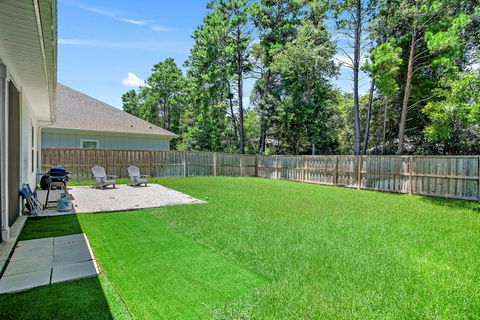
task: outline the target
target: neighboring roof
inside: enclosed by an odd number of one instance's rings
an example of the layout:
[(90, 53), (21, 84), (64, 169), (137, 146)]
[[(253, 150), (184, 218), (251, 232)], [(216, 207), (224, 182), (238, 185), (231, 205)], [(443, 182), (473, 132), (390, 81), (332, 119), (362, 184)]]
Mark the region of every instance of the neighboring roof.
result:
[(174, 133), (152, 124), (80, 92), (59, 83), (57, 84), (56, 111), (56, 123), (46, 128), (67, 129), (120, 133), (167, 136), (171, 138), (177, 137)]

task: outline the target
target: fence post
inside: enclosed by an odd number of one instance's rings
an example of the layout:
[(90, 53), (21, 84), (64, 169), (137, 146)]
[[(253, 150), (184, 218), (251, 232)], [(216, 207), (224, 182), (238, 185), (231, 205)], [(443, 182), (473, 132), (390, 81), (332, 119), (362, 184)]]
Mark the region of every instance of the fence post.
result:
[(409, 171), (409, 194), (412, 194), (413, 188), (412, 183), (413, 165), (413, 157), (411, 154), (409, 157), (409, 167), (408, 165)]
[(152, 159), (151, 161), (152, 157), (152, 151), (150, 150), (148, 151), (147, 152), (148, 156), (147, 167), (147, 171), (149, 176), (152, 176), (152, 163), (151, 165)]
[(359, 156), (357, 156), (358, 167), (357, 184), (357, 189), (360, 190), (361, 188), (362, 167), (363, 161), (362, 161), (363, 159), (361, 155)]
[(278, 155), (276, 155), (275, 158), (275, 178), (278, 179), (279, 179), (278, 168)]
[(480, 203), (480, 155), (478, 158), (478, 180), (477, 195), (477, 199)]
[(301, 170), (301, 181), (304, 182), (305, 182), (305, 174), (306, 164), (306, 160), (305, 156), (301, 156), (300, 160)]
[(257, 177), (259, 176), (258, 170), (259, 171), (258, 165), (259, 167), (258, 155), (255, 155), (255, 166), (254, 171), (255, 169), (254, 176)]
[(186, 151), (185, 152), (184, 150), (182, 159), (183, 165), (184, 177), (187, 177), (188, 175), (188, 169)]
[(217, 154), (215, 151), (213, 154), (213, 170), (214, 176), (217, 176)]
[(339, 175), (339, 155), (336, 155), (335, 164), (334, 181), (334, 185), (338, 185)]
[(244, 156), (240, 155), (240, 176), (243, 177), (244, 175), (243, 161), (243, 157)]
[(106, 172), (109, 172), (109, 165), (108, 161), (107, 150), (104, 150), (103, 153), (103, 159), (105, 164), (105, 168)]

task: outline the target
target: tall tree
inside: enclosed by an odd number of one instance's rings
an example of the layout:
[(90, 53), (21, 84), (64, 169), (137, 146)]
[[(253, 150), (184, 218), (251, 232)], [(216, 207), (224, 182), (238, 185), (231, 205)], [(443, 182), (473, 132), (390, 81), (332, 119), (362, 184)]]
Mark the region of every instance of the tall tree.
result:
[(185, 86), (185, 80), (181, 70), (175, 63), (174, 59), (168, 58), (162, 62), (158, 63), (153, 66), (152, 73), (146, 81), (151, 97), (154, 96), (154, 102), (158, 111), (157, 114), (158, 122), (166, 129), (178, 132), (183, 103), (182, 102), (183, 90)]
[[(252, 62), (250, 57), (253, 38), (252, 31), (252, 26), (250, 18), (250, 9), (251, 7), (250, 0), (216, 0), (211, 3), (210, 7), (221, 12), (224, 16), (227, 23), (227, 34), (225, 50), (224, 54), (227, 62), (230, 66), (230, 70), (234, 79), (234, 86), (236, 90), (238, 109), (239, 150), (241, 154), (245, 153), (244, 113), (244, 103), (243, 99), (244, 93), (244, 79), (252, 69)], [(233, 126), (236, 125), (235, 116), (232, 111)], [(233, 102), (230, 102), (230, 107), (233, 108)]]
[(163, 127), (175, 133), (179, 133), (180, 118), (185, 104), (185, 79), (182, 72), (176, 65), (172, 58), (169, 58), (164, 61), (158, 63), (153, 66), (151, 75), (146, 81), (146, 85), (140, 88), (138, 93), (134, 90), (130, 90), (122, 96), (123, 106), (123, 110), (145, 120)]
[(282, 91), (279, 107), (279, 123), (284, 151), (296, 154), (302, 153), (311, 148), (312, 155), (319, 149), (325, 152), (329, 152), (334, 142), (332, 138), (333, 134), (333, 129), (329, 120), (332, 115), (332, 105), (335, 95), (330, 80), (336, 73), (337, 69), (333, 57), (336, 49), (324, 24), (326, 17), (325, 13), (327, 9), (325, 4), (318, 2), (310, 5), (294, 39), (288, 42), (275, 53), (271, 67), (272, 71), (280, 75)]
[[(434, 90), (442, 76), (453, 71), (464, 53), (463, 46), (464, 38), (460, 34), (469, 21), (464, 12), (464, 1), (458, 0), (389, 0), (384, 2), (376, 25), (377, 32), (383, 38), (396, 39), (394, 45), (402, 49), (403, 70), (404, 74), (400, 79), (403, 89), (403, 97), (401, 101), (401, 109), (398, 133), (398, 144), (397, 153), (402, 154), (405, 148), (405, 137), (408, 115), (415, 106), (424, 106), (432, 96)], [(412, 96), (416, 99), (412, 104)]]
[(268, 132), (272, 125), (278, 119), (278, 102), (280, 98), (281, 86), (280, 75), (272, 70), (271, 67), (275, 54), (287, 43), (294, 39), (297, 34), (297, 29), (301, 22), (305, 5), (305, 1), (299, 0), (294, 1), (288, 0), (279, 0), (275, 1), (267, 0), (261, 0), (253, 4), (253, 18), (259, 38), (259, 43), (254, 46), (254, 55), (256, 59), (259, 75), (254, 87), (254, 96), (257, 100), (255, 102), (258, 108), (260, 116), (260, 126), (259, 149), (261, 153), (265, 153)]
[(140, 98), (135, 90), (131, 90), (122, 95), (123, 110), (126, 112), (138, 117), (141, 117), (140, 104)]
[(355, 155), (359, 155), (361, 151), (361, 134), (360, 117), (359, 94), (360, 72), (361, 64), (364, 54), (370, 43), (368, 38), (367, 25), (375, 10), (374, 5), (376, 1), (370, 0), (344, 0), (337, 3), (335, 9), (336, 26), (339, 33), (344, 37), (353, 41), (347, 43), (351, 45), (353, 53), (345, 48), (340, 47), (340, 51), (344, 54), (347, 61), (346, 65), (352, 69), (353, 90), (354, 136), (354, 151)]
[(185, 64), (188, 68), (189, 94), (189, 108), (183, 123), (184, 131), (180, 148), (187, 149), (218, 151), (224, 149), (227, 143), (227, 111), (229, 104), (230, 93), (229, 89), (231, 70), (225, 55), (228, 35), (228, 21), (220, 9), (216, 8), (208, 12), (202, 23), (192, 35), (195, 43)]

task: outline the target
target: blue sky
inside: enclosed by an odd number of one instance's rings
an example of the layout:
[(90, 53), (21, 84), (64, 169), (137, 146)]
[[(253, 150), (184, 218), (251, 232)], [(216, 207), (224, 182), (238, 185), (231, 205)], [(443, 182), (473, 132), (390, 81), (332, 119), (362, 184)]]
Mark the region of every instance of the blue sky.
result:
[[(205, 5), (208, 0), (59, 0), (58, 36), (59, 40), (58, 59), (58, 81), (121, 109), (121, 94), (139, 85), (142, 80), (149, 76), (151, 67), (156, 63), (172, 56), (180, 67), (185, 61), (193, 44), (191, 34), (201, 22), (207, 11)], [(348, 69), (342, 68), (340, 77), (333, 82), (344, 91), (351, 91)], [(367, 85), (363, 84), (362, 91), (366, 90)]]

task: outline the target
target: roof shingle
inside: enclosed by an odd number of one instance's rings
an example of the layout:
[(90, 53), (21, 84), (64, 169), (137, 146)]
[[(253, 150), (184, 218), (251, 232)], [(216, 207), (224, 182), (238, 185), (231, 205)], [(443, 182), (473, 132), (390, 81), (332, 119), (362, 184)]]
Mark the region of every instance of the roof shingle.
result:
[(47, 128), (69, 129), (118, 133), (143, 134), (147, 134), (163, 136), (176, 137), (174, 133), (152, 124), (87, 95), (59, 83), (58, 82), (56, 93), (56, 122)]

